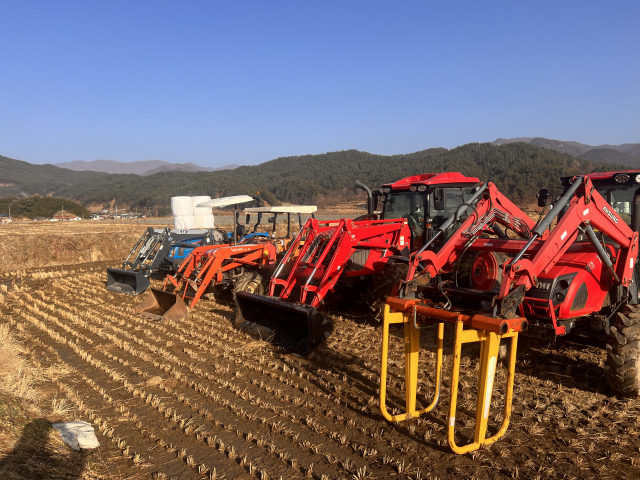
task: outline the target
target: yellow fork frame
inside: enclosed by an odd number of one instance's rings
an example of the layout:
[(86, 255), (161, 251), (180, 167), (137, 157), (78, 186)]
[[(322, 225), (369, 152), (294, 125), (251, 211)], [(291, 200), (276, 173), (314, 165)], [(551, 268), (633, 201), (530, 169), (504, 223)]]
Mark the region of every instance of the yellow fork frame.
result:
[[(438, 327), (436, 375), (435, 381), (436, 385), (434, 398), (430, 405), (423, 409), (416, 411), (417, 379), (418, 373), (420, 329), (413, 325), (409, 312), (390, 312), (390, 306), (385, 304), (382, 343), (382, 354), (380, 396), (380, 405), (383, 416), (389, 421), (401, 421), (427, 413), (434, 409), (439, 402), (442, 379), (444, 324), (440, 323)], [(397, 415), (389, 414), (386, 407), (386, 394), (387, 378), (389, 331), (390, 323), (404, 323), (405, 371), (406, 413)]]
[[(488, 445), (500, 439), (507, 431), (511, 415), (518, 333), (511, 331), (502, 335), (488, 331), (472, 329), (464, 330), (462, 321), (457, 321), (454, 345), (454, 354), (451, 381), (449, 415), (447, 421), (447, 431), (448, 443), (454, 453), (462, 454), (479, 449), (482, 445)], [(437, 404), (440, 394), (439, 390), (442, 382), (443, 323), (438, 323), (438, 334), (436, 376), (436, 392), (434, 400), (427, 408), (415, 411), (417, 384), (417, 371), (419, 356), (419, 339), (420, 331), (417, 327), (415, 313), (411, 312), (391, 312), (389, 306), (385, 304), (383, 330), (381, 365), (380, 406), (383, 416), (390, 421), (401, 421), (431, 411)], [(462, 343), (480, 342), (480, 359), (476, 416), (476, 424), (474, 442), (460, 447), (455, 443), (454, 434)], [(390, 415), (386, 407), (386, 398), (389, 328), (391, 323), (404, 323), (406, 414)], [(498, 432), (491, 437), (486, 438), (487, 427), (498, 357), (500, 341), (507, 338), (511, 339), (508, 373), (503, 422)]]

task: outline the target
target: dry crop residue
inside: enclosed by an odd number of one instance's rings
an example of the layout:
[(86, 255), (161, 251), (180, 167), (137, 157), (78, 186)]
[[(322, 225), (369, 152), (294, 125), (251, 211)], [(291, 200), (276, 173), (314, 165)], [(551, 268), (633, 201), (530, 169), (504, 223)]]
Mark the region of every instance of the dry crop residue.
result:
[[(165, 478), (377, 478), (576, 478), (587, 477), (638, 478), (640, 402), (613, 397), (603, 386), (603, 352), (597, 348), (569, 343), (550, 349), (534, 343), (521, 351), (516, 378), (514, 412), (507, 436), (491, 447), (462, 457), (451, 453), (446, 443), (445, 428), (451, 359), (446, 355), (443, 403), (430, 415), (395, 424), (383, 421), (378, 403), (380, 329), (355, 316), (334, 317), (335, 330), (329, 341), (306, 359), (243, 335), (232, 328), (233, 307), (204, 300), (182, 322), (160, 324), (135, 315), (132, 310), (141, 299), (106, 292), (104, 262), (72, 267), (55, 267), (1, 277), (5, 287), (2, 322), (9, 324), (42, 367), (65, 365), (66, 377), (57, 380), (62, 396), (75, 407), (78, 417), (95, 424), (101, 444), (110, 444), (127, 460), (130, 473)], [(462, 445), (473, 436), (478, 364), (472, 351), (464, 357), (459, 397), (457, 442)], [(401, 330), (392, 332), (388, 407), (399, 412), (403, 404), (403, 364)], [(419, 403), (430, 403), (435, 355), (426, 349), (421, 356)], [(499, 366), (490, 423), (493, 434), (501, 421), (506, 369)]]

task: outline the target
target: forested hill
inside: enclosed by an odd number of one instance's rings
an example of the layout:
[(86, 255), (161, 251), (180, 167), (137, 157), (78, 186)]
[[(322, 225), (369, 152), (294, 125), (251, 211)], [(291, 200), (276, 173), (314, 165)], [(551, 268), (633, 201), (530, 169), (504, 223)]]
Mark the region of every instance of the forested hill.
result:
[[(207, 194), (213, 196), (260, 193), (263, 198), (272, 204), (277, 199), (291, 202), (312, 203), (320, 198), (338, 199), (343, 194), (355, 191), (354, 183), (357, 178), (375, 189), (381, 184), (419, 173), (454, 171), (492, 181), (506, 194), (515, 200), (532, 199), (539, 187), (559, 188), (558, 177), (619, 168), (613, 165), (595, 162), (525, 143), (509, 143), (501, 146), (488, 143), (475, 143), (449, 150), (438, 148), (407, 154), (386, 156), (351, 150), (323, 154), (279, 158), (256, 166), (245, 166), (230, 170), (214, 172), (164, 172), (148, 176), (95, 174), (91, 172), (72, 172), (99, 176), (56, 186), (56, 195), (79, 200), (85, 203), (107, 201), (115, 197), (118, 202), (141, 207), (161, 205), (168, 205), (171, 196)], [(29, 182), (19, 185), (26, 191)]]

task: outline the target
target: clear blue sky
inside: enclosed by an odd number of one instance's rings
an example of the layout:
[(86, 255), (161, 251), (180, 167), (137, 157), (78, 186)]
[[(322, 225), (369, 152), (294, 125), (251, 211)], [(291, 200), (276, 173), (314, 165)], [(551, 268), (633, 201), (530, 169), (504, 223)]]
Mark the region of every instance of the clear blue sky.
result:
[(594, 144), (640, 142), (640, 2), (540, 1), (465, 2), (341, 1), (77, 1), (0, 1), (0, 154), (34, 163), (105, 159), (128, 161), (156, 159), (212, 166), (258, 163), (282, 156), (325, 152), (352, 148), (382, 154), (404, 153), (440, 146), (450, 148), (470, 142), (492, 141), (498, 137), (537, 136)]

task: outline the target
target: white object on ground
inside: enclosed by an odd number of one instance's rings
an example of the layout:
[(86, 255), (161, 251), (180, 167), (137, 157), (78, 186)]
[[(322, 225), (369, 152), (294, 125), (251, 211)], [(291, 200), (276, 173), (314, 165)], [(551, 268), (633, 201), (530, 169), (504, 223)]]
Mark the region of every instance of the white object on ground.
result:
[(197, 204), (197, 207), (221, 207), (239, 204), (253, 201), (254, 199), (247, 195), (238, 195), (236, 196), (226, 197), (215, 199)]
[(194, 215), (193, 206), (194, 206), (192, 198), (189, 196), (180, 196), (176, 197), (171, 197), (171, 207), (173, 216), (189, 216)]
[(72, 421), (74, 422), (57, 423), (52, 425), (53, 428), (59, 432), (63, 441), (73, 449), (77, 451), (84, 449), (92, 449), (100, 446), (99, 442), (95, 434), (94, 429), (89, 423), (82, 421)]

